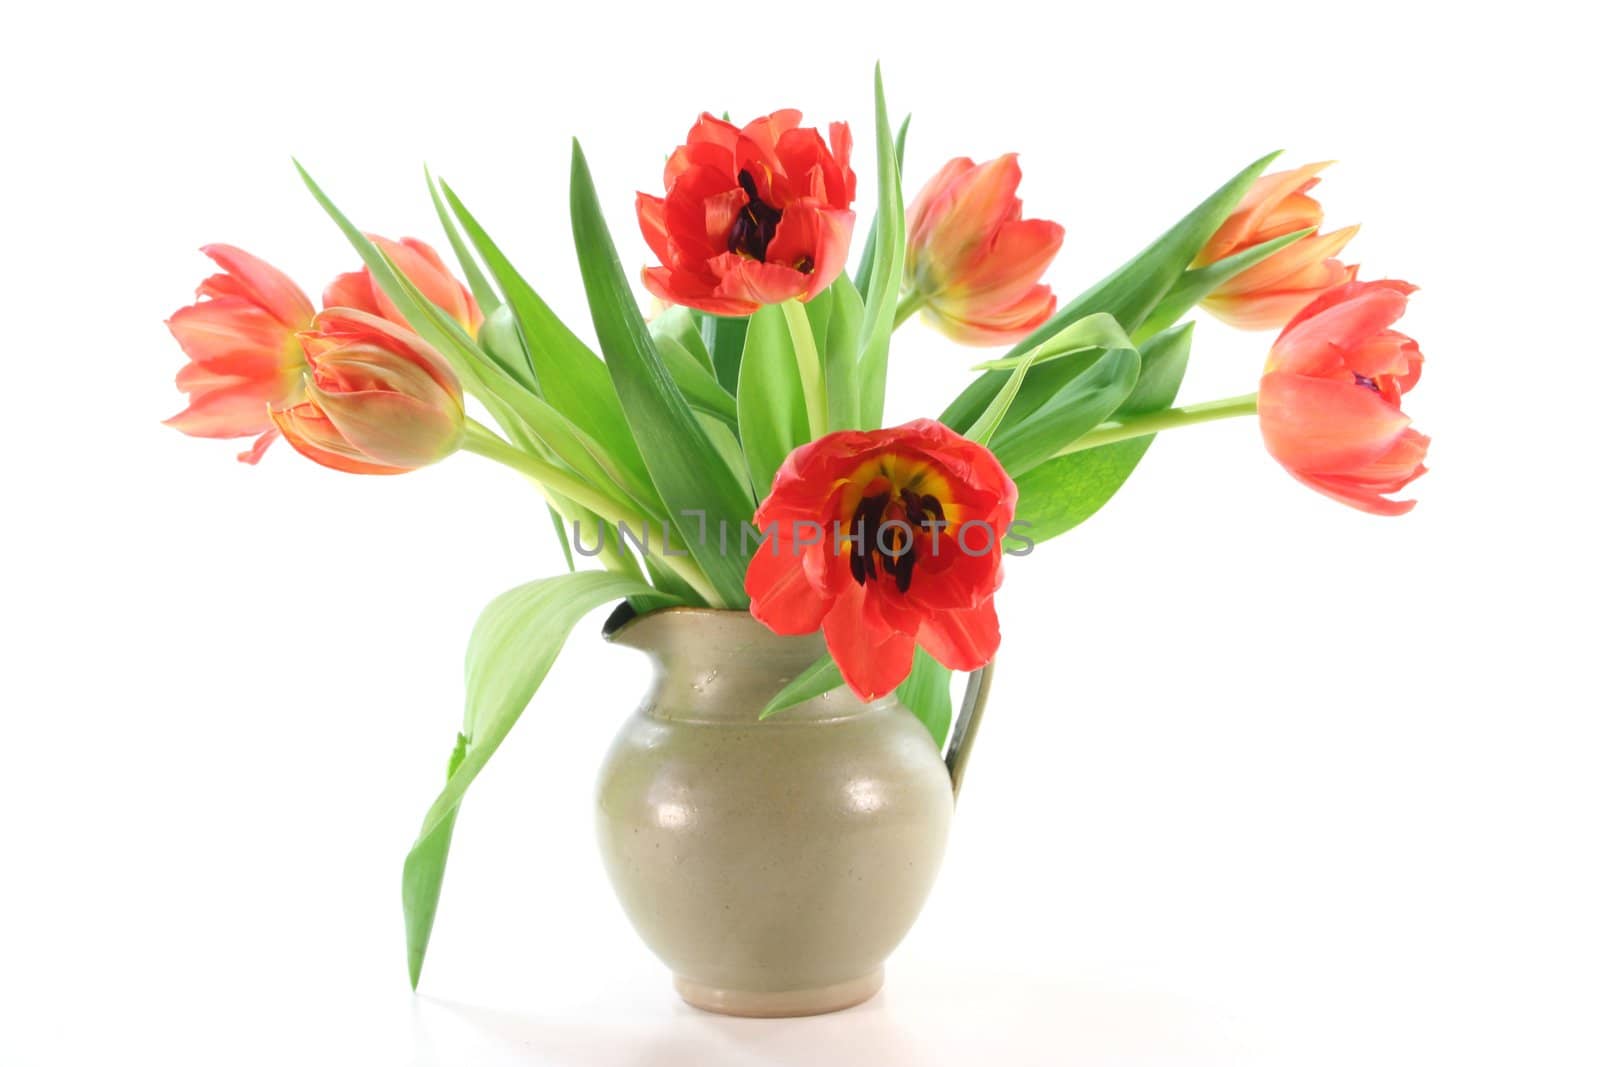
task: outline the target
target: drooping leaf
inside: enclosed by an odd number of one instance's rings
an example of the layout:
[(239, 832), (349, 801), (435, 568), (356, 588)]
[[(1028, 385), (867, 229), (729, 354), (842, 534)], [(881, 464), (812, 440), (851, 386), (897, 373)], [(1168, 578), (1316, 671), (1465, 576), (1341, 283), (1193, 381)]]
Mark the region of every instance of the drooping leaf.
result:
[[(1098, 511), (1124, 485), (1155, 439), (1152, 435), (1073, 453), (1046, 461), (1015, 478), (1019, 493), (1017, 515), (1031, 523), (1026, 535), (1038, 543), (1066, 532)], [(1141, 346), (1141, 371), (1138, 383), (1113, 417), (1129, 417), (1162, 411), (1172, 406), (1184, 376), (1194, 324), (1188, 323), (1157, 335)]]
[(1009, 377), (985, 410), (964, 435), (980, 444), (986, 444), (1003, 423), (1030, 369), (1037, 365), (1095, 348), (1107, 349), (1132, 348), (1132, 344), (1113, 317), (1104, 313), (1096, 313), (1070, 324), (1020, 357), (1010, 357), (977, 365), (981, 369), (1009, 371)]
[(451, 759), (446, 785), (429, 809), (404, 867), (402, 888), (406, 919), (408, 961), (413, 988), (420, 976), (438, 902), (455, 817), (466, 790), (509, 733), (546, 676), (574, 626), (585, 614), (606, 602), (629, 596), (650, 596), (654, 591), (639, 581), (606, 572), (586, 571), (530, 582), (497, 597), (480, 616), (469, 642), (467, 655), (465, 724)]
[(809, 424), (792, 341), (783, 309), (776, 304), (761, 308), (748, 320), (736, 399), (740, 439), (757, 500), (765, 499), (778, 468), (793, 449), (809, 439)]
[(763, 709), (759, 716), (762, 721), (789, 708), (838, 688), (844, 684), (843, 677), (831, 656), (825, 653), (780, 690)]
[(887, 112), (880, 66), (875, 73), (875, 100), (878, 185), (877, 239), (864, 306), (858, 375), (860, 394), (859, 417), (864, 427), (875, 428), (882, 424), (890, 346), (905, 257), (905, 217), (897, 155)]
[(952, 672), (934, 659), (923, 648), (917, 647), (911, 673), (897, 689), (897, 697), (927, 728), (937, 748), (942, 751), (949, 731), (952, 717), (952, 704), (950, 690)]
[[(402, 904), (405, 923), (409, 978), (413, 990), (417, 986), (436, 916), (440, 891), (459, 807), (451, 809), (429, 832), (419, 837), (405, 859), (402, 874)], [(447, 765), (446, 783), (455, 776), (465, 757), (468, 744), (467, 736), (458, 733), (455, 745)]]
[[(1224, 221), (1255, 180), (1278, 154), (1272, 153), (1247, 166), (1139, 254), (1058, 311), (1052, 319), (1011, 349), (1011, 355), (1022, 355), (1067, 324), (1097, 311), (1112, 314), (1129, 334), (1135, 332), (1177, 282), (1200, 249)], [(940, 417), (945, 424), (961, 432), (973, 424), (1005, 383), (1006, 372), (991, 371), (973, 381)], [(1053, 366), (1035, 368), (1010, 408), (1008, 419), (1018, 421), (1027, 417), (1065, 384), (1069, 363), (1060, 360)]]
[[(571, 203), (574, 238), (595, 329), (626, 421), (663, 502), (676, 522), (689, 513), (703, 514), (710, 528), (740, 529), (754, 509), (742, 478), (725, 464), (669, 374), (647, 330), (601, 212), (591, 173), (576, 140), (573, 147)], [(693, 536), (685, 545), (726, 607), (744, 607), (743, 579), (748, 560), (742, 551), (723, 552)]]
[(1140, 369), (1140, 355), (1135, 348), (1118, 348), (1107, 350), (1090, 349), (1078, 356), (1067, 356), (1036, 371), (1060, 368), (1067, 380), (1042, 406), (1024, 420), (1006, 426), (988, 444), (1013, 478), (1052, 458), (1059, 450), (1091, 430), (1113, 414), (1136, 385)]

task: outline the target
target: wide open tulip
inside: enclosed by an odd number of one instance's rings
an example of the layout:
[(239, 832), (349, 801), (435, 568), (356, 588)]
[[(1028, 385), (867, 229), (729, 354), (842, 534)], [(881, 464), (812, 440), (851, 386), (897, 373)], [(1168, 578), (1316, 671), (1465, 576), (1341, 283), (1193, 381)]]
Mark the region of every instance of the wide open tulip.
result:
[(828, 288), (844, 267), (854, 221), (855, 174), (849, 167), (851, 140), (847, 124), (833, 123), (826, 143), (816, 128), (800, 126), (801, 112), (783, 109), (740, 128), (704, 113), (666, 163), (664, 198), (638, 193), (637, 211), (644, 237), (661, 264), (643, 271), (645, 288), (661, 300), (720, 315), (740, 316), (791, 298), (809, 300)]
[[(480, 308), (466, 286), (454, 277), (437, 252), (429, 245), (415, 238), (402, 238), (399, 242), (368, 234), (369, 238), (422, 295), (440, 308), (471, 334), (475, 336), (483, 320)], [(402, 326), (407, 325), (403, 316), (372, 277), (368, 268), (339, 275), (323, 292), (324, 308), (345, 307), (380, 316)]]
[(1019, 340), (1047, 321), (1055, 310), (1056, 296), (1038, 280), (1060, 249), (1064, 231), (1055, 221), (1021, 219), (1021, 201), (1015, 196), (1022, 176), (1015, 153), (979, 165), (964, 157), (949, 161), (923, 188), (909, 209), (905, 284), (935, 327), (961, 343), (998, 346)]
[(991, 452), (933, 420), (919, 420), (888, 430), (835, 432), (796, 449), (783, 464), (755, 517), (755, 526), (770, 535), (753, 556), (744, 582), (752, 614), (776, 633), (791, 635), (821, 630), (847, 684), (865, 701), (890, 693), (908, 674), (917, 644), (951, 669), (973, 671), (993, 658), (1001, 637), (992, 598), (1002, 579), (1002, 541), (1012, 524), (1017, 496), (1015, 485)]
[(1289, 323), (1272, 347), (1258, 394), (1260, 427), (1269, 453), (1302, 482), (1343, 503), (1374, 514), (1399, 515), (1411, 510), (1416, 502), (1387, 499), (1423, 474), (1429, 438), (1410, 428), (1410, 420), (1400, 409), (1401, 398), (1419, 379), (1423, 357), (1414, 339), (1389, 328), (1403, 313), (1414, 286), (1402, 281), (1350, 282), (1317, 298)]
[(322, 311), (303, 337), (310, 369), (303, 402), (273, 412), (272, 418), (294, 449), (325, 466), (354, 474), (398, 474), (438, 461), (458, 449), (463, 435), (465, 419), (460, 383), (442, 358), (411, 331), (367, 312), (339, 308)]
[(255, 464), (277, 435), (268, 408), (292, 402), (299, 398), (305, 358), (296, 333), (310, 325), (315, 309), (304, 293), (282, 272), (236, 247), (216, 243), (201, 249), (224, 270), (205, 279), (197, 289), (198, 302), (176, 311), (166, 323), (190, 361), (177, 375), (176, 384), (190, 399), (185, 410), (167, 420), (165, 424), (196, 437), (229, 438), (259, 435), (252, 448), (237, 457), (242, 461)]
[[(1357, 225), (1326, 233), (1308, 235), (1228, 280), (1205, 298), (1201, 304), (1219, 319), (1240, 329), (1271, 329), (1281, 327), (1319, 295), (1355, 279), (1358, 269), (1335, 258), (1359, 230)], [(1219, 228), (1193, 262), (1198, 268), (1299, 230), (1319, 228), (1323, 220), (1323, 209), (1317, 200), (1306, 194), (1321, 181), (1317, 174), (1330, 164), (1324, 162), (1259, 177), (1232, 215)]]

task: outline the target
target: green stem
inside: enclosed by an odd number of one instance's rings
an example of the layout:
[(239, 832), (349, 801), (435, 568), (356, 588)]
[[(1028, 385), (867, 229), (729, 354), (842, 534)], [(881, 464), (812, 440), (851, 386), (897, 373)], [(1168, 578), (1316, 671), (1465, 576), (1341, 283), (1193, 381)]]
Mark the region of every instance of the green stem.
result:
[(1056, 453), (1058, 457), (1132, 439), (1149, 436), (1162, 431), (1229, 418), (1256, 414), (1257, 408), (1257, 393), (1197, 404), (1182, 406), (1122, 420), (1103, 423)]
[(896, 329), (900, 326), (927, 303), (927, 297), (919, 292), (914, 291), (904, 296), (897, 306), (893, 325)]
[[(649, 519), (556, 466), (511, 445), (482, 424), (468, 418), (461, 448), (516, 470), (548, 489), (587, 509), (613, 525), (626, 524), (637, 530), (648, 530)], [(657, 554), (661, 564), (679, 576), (714, 608), (727, 607), (701, 569), (689, 557)]]
[(810, 430), (810, 438), (815, 440), (828, 432), (828, 405), (822, 365), (806, 310), (798, 300), (786, 300), (781, 304), (795, 354)]

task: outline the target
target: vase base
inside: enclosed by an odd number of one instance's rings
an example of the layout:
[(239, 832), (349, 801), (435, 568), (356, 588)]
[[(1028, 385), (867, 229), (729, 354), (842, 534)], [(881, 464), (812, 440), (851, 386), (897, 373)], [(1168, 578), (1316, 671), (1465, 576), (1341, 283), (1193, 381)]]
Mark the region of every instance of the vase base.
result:
[(782, 1018), (819, 1015), (843, 1010), (861, 1004), (876, 994), (883, 985), (884, 973), (881, 967), (864, 976), (824, 987), (803, 990), (756, 992), (725, 989), (706, 985), (678, 976), (673, 977), (675, 988), (683, 1000), (695, 1008), (723, 1015), (757, 1018)]

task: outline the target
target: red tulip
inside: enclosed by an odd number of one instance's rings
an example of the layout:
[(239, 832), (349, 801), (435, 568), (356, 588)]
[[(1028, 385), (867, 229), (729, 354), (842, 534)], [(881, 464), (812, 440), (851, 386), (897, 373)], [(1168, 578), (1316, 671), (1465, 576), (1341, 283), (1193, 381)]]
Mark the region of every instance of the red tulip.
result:
[(282, 272), (233, 246), (216, 244), (201, 249), (225, 271), (208, 277), (197, 289), (198, 302), (176, 311), (166, 323), (190, 361), (177, 375), (176, 386), (190, 397), (188, 407), (165, 423), (193, 437), (230, 438), (259, 435), (252, 448), (238, 456), (241, 461), (255, 464), (278, 434), (269, 415), (269, 407), (298, 400), (305, 359), (296, 333), (310, 324), (315, 310), (306, 295)]
[[(477, 303), (466, 286), (454, 277), (437, 252), (427, 244), (415, 238), (404, 238), (397, 242), (373, 234), (368, 237), (405, 277), (427, 298), (472, 334), (476, 334), (482, 322), (482, 314)], [(380, 316), (402, 326), (407, 325), (403, 316), (371, 276), (370, 270), (364, 268), (340, 275), (323, 291), (324, 308), (345, 307)]]
[(851, 139), (847, 124), (832, 123), (826, 144), (816, 128), (800, 127), (801, 113), (784, 109), (739, 128), (704, 113), (665, 165), (665, 198), (638, 193), (637, 211), (644, 237), (662, 265), (644, 270), (644, 286), (661, 300), (720, 315), (749, 315), (763, 306), (794, 298), (809, 300), (828, 288), (844, 267), (853, 226), (856, 178), (849, 166)]
[(949, 161), (924, 187), (909, 209), (906, 283), (935, 326), (958, 342), (977, 345), (1002, 345), (1022, 338), (1047, 321), (1055, 310), (1055, 295), (1038, 280), (1060, 249), (1064, 232), (1059, 224), (1044, 220), (1023, 220), (1016, 192), (1022, 176), (1015, 153), (979, 165), (964, 157)]
[(798, 448), (787, 458), (754, 518), (757, 528), (772, 535), (755, 553), (744, 580), (752, 614), (776, 633), (791, 635), (823, 630), (827, 645), (851, 689), (865, 701), (890, 693), (909, 673), (916, 644), (953, 670), (975, 670), (994, 657), (1000, 634), (992, 598), (1002, 579), (1001, 544), (1013, 520), (1017, 489), (992, 452), (932, 420), (918, 420), (890, 430), (835, 432)]
[(272, 418), (293, 448), (320, 464), (349, 473), (398, 474), (435, 462), (456, 450), (462, 438), (465, 418), (460, 383), (440, 355), (407, 329), (362, 311), (339, 308), (322, 311), (303, 335), (309, 370), (305, 401), (272, 413)]
[[(1308, 235), (1228, 280), (1205, 298), (1201, 304), (1220, 320), (1241, 329), (1270, 329), (1280, 327), (1320, 294), (1354, 280), (1358, 269), (1334, 258), (1357, 233), (1359, 226), (1351, 226), (1329, 233)], [(1197, 256), (1193, 265), (1200, 267), (1302, 229), (1321, 227), (1324, 213), (1318, 201), (1306, 194), (1321, 181), (1316, 175), (1329, 164), (1325, 162), (1263, 176), (1256, 181), (1233, 214), (1221, 226)]]
[(1398, 515), (1413, 509), (1415, 501), (1396, 501), (1386, 498), (1422, 475), (1429, 438), (1410, 428), (1410, 420), (1400, 409), (1401, 398), (1419, 379), (1423, 358), (1414, 339), (1388, 328), (1402, 316), (1414, 286), (1402, 281), (1350, 282), (1317, 298), (1289, 323), (1271, 349), (1258, 397), (1260, 427), (1269, 453), (1302, 482), (1339, 501), (1373, 514)]

